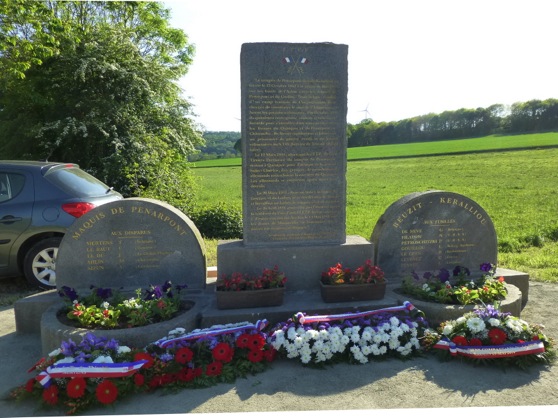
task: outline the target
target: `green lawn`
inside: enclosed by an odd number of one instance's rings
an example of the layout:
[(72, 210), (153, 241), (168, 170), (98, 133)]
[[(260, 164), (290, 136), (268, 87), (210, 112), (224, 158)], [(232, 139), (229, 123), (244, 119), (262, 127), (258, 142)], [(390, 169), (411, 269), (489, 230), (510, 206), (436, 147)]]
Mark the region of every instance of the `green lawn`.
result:
[(542, 133), (504, 136), (492, 135), (487, 137), (453, 140), (419, 143), (384, 145), (366, 147), (348, 148), (348, 160), (403, 157), (427, 155), (443, 155), (459, 153), (484, 152), (494, 150), (516, 149), (558, 146), (558, 132), (552, 132), (550, 133)]
[[(558, 148), (513, 151), (507, 150), (491, 152), (421, 157), (382, 159), (363, 161), (349, 161), (347, 172), (347, 234), (356, 234), (369, 238), (378, 219), (390, 204), (409, 193), (430, 190), (446, 190), (464, 195), (475, 201), (485, 209), (492, 218), (502, 248), (512, 249), (514, 252), (500, 252), (499, 259), (500, 266), (528, 272), (534, 279), (558, 282), (558, 244), (549, 237), (558, 235), (558, 194), (555, 189), (558, 184)], [(199, 199), (201, 205), (213, 205), (221, 201), (241, 208), (241, 166), (201, 168), (193, 171), (202, 185)], [(543, 134), (537, 146), (542, 146), (543, 141), (558, 143), (558, 134)], [(214, 251), (215, 241), (208, 241), (208, 264), (215, 264)], [(485, 141), (500, 141), (499, 137), (488, 137)], [(428, 149), (433, 143), (426, 143), (424, 150)], [(554, 135), (554, 139), (545, 137)]]
[[(551, 147), (558, 147), (558, 131), (549, 133), (541, 133), (503, 136), (493, 135), (487, 137), (419, 143), (384, 145), (350, 148), (346, 151), (348, 161), (388, 158), (433, 155), (443, 155), (459, 153), (486, 152), (490, 150), (496, 150)], [(228, 167), (241, 165), (241, 158), (206, 160), (193, 163), (193, 167), (199, 168), (210, 167)]]

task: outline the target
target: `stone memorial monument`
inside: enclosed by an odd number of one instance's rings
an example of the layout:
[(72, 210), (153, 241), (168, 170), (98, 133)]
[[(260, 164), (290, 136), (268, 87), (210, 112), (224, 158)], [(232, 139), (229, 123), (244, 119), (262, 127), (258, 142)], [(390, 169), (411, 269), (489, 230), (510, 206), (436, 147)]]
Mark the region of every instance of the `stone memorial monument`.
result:
[(418, 273), (429, 271), (434, 272), (442, 268), (452, 270), (457, 265), (469, 268), (472, 274), (480, 275), (479, 268), (482, 263), (496, 264), (498, 247), (495, 229), (489, 216), (477, 203), (466, 197), (455, 193), (443, 191), (428, 191), (409, 194), (390, 205), (378, 221), (370, 238), (375, 247), (375, 261), (384, 271), (388, 277), (406, 276), (414, 270)]
[(57, 287), (67, 286), (87, 290), (92, 286), (117, 289), (121, 287), (128, 290), (147, 287), (151, 284), (161, 284), (168, 280), (175, 284), (187, 284), (187, 290), (201, 290), (205, 288), (206, 272), (205, 245), (198, 230), (189, 218), (177, 209), (163, 202), (151, 199), (139, 198), (129, 198), (99, 206), (74, 222), (62, 240), (57, 257)]
[(258, 274), (262, 268), (277, 265), (289, 277), (289, 289), (303, 289), (317, 286), (321, 272), (338, 261), (354, 267), (373, 257), (373, 245), (361, 237), (345, 235), (346, 183), (346, 123), (347, 101), (347, 46), (328, 43), (306, 44), (292, 43), (252, 43), (241, 46), (241, 89), (243, 173), (242, 177), (243, 203), (243, 240), (220, 242), (217, 253), (219, 275), (235, 272)]

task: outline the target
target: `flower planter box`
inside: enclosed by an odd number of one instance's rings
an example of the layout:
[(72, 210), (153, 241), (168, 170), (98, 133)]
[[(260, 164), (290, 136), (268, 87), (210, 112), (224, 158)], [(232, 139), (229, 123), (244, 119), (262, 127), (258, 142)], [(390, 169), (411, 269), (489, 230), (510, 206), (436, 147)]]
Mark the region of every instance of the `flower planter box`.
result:
[(323, 301), (328, 303), (373, 300), (383, 299), (386, 289), (386, 282), (374, 284), (353, 284), (331, 285), (326, 285), (320, 282), (320, 290)]
[(269, 307), (282, 305), (284, 297), (285, 287), (257, 290), (239, 291), (216, 291), (217, 305), (218, 309), (234, 309), (260, 307)]

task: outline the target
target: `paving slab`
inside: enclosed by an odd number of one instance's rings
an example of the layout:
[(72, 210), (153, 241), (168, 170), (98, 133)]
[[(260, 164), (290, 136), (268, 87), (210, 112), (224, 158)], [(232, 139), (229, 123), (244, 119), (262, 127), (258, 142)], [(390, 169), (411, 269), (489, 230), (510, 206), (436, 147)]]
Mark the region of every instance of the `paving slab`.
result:
[[(476, 367), (459, 361), (441, 362), (433, 356), (429, 355), (405, 361), (392, 359), (361, 365), (338, 364), (324, 369), (305, 367), (295, 361), (280, 360), (274, 363), (271, 369), (231, 384), (222, 384), (203, 389), (187, 390), (172, 394), (155, 393), (128, 397), (107, 408), (96, 408), (88, 411), (86, 415), (123, 415), (127, 416), (173, 414), (187, 414), (188, 418), (199, 414), (205, 418), (216, 413), (220, 418), (226, 414), (248, 416), (277, 416), (288, 411), (292, 414), (321, 417), (326, 412), (351, 410), (351, 416), (369, 416), (373, 414), (388, 414), (392, 416), (409, 416), (409, 413), (431, 414), (430, 409), (443, 408), (442, 412), (453, 417), (488, 416), (524, 416), (532, 413), (555, 417), (558, 410), (558, 367), (537, 366), (526, 371)], [(16, 333), (13, 307), (0, 308), (0, 348), (2, 355), (0, 366), (0, 417), (56, 416), (62, 413), (48, 410), (38, 410), (35, 403), (15, 403), (4, 398), (15, 385), (23, 384), (29, 377), (27, 371), (41, 356), (41, 337), (34, 334)], [(558, 319), (553, 308), (558, 296), (558, 285), (530, 281), (530, 299), (522, 313), (522, 318), (528, 321), (545, 325), (547, 335), (558, 340)]]

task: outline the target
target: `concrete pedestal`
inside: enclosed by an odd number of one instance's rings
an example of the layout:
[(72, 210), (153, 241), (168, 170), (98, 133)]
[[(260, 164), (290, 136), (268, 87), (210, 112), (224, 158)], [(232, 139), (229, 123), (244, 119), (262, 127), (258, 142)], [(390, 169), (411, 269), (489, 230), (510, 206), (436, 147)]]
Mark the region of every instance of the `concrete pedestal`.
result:
[(347, 236), (346, 243), (334, 245), (277, 246), (245, 246), (242, 240), (220, 241), (217, 248), (217, 268), (219, 277), (237, 272), (253, 275), (259, 275), (264, 268), (273, 268), (276, 264), (287, 278), (287, 291), (318, 289), (321, 273), (339, 262), (345, 267), (353, 269), (363, 264), (368, 259), (373, 259), (374, 249), (373, 244), (361, 236)]

